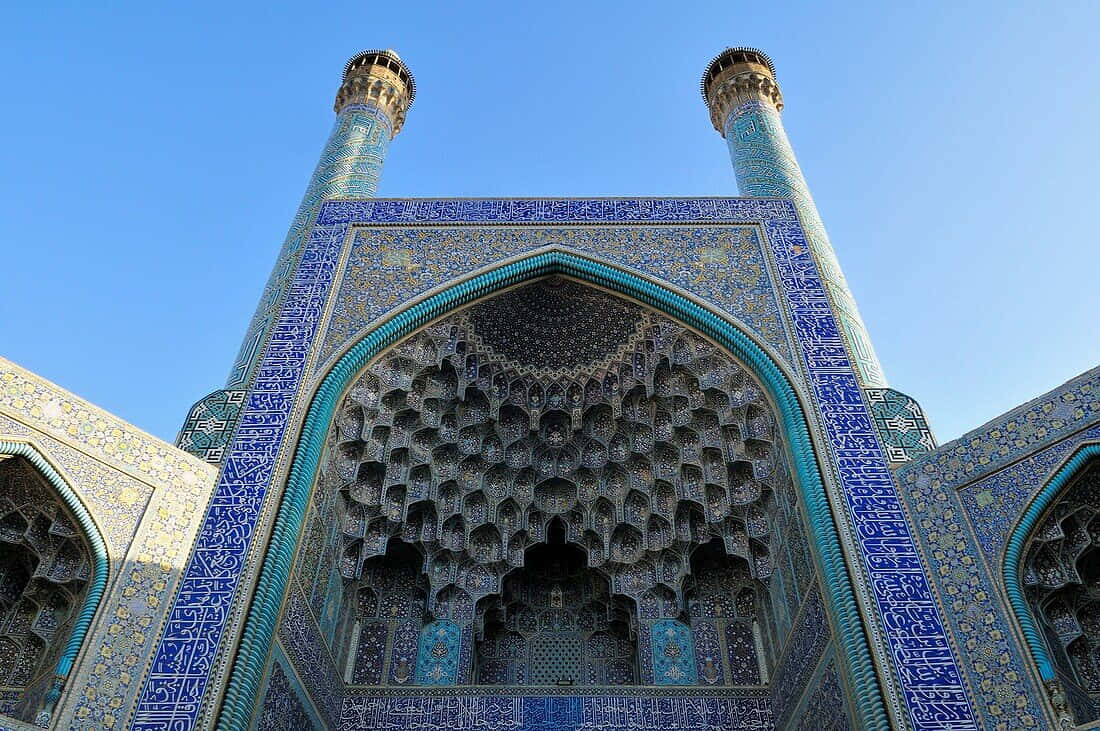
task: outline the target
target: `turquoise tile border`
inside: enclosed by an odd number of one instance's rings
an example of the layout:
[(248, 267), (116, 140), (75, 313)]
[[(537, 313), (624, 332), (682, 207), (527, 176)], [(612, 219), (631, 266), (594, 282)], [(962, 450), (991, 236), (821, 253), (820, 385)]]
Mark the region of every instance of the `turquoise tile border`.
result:
[(1005, 557), (1002, 568), (1005, 590), (1014, 614), (1024, 636), (1041, 678), (1044, 682), (1056, 679), (1054, 666), (1025, 597), (1021, 581), (1022, 559), (1029, 537), (1039, 521), (1061, 492), (1089, 461), (1100, 456), (1100, 444), (1090, 444), (1079, 448), (1040, 491), (1032, 501), (1011, 533), (1005, 549)]
[(104, 594), (108, 573), (108, 556), (105, 542), (96, 524), (76, 493), (38, 450), (29, 443), (16, 441), (0, 441), (0, 454), (23, 457), (37, 470), (57, 492), (65, 504), (73, 513), (90, 545), (93, 559), (92, 574), (88, 591), (68, 641), (55, 667), (55, 679), (46, 696), (46, 713), (50, 714), (71, 671), (76, 658), (87, 635), (93, 617)]
[(219, 729), (237, 729), (246, 725), (256, 703), (265, 661), (274, 637), (281, 602), (325, 437), (338, 399), (354, 377), (375, 355), (427, 323), (475, 300), (524, 281), (555, 273), (574, 277), (632, 297), (700, 330), (745, 362), (766, 385), (778, 407), (791, 448), (803, 502), (807, 510), (843, 658), (851, 682), (858, 725), (867, 728), (889, 728), (882, 689), (872, 663), (870, 651), (809, 432), (805, 412), (791, 384), (777, 364), (754, 341), (723, 318), (664, 287), (637, 276), (570, 253), (551, 251), (508, 264), (446, 289), (397, 314), (363, 337), (326, 375), (313, 398), (300, 437), (228, 685), (218, 723)]

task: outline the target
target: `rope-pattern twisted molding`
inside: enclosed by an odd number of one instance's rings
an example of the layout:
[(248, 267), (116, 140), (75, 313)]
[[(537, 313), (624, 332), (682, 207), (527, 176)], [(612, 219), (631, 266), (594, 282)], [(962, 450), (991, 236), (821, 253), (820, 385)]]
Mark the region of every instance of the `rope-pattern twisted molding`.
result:
[(1021, 580), (1023, 555), (1030, 535), (1046, 512), (1066, 486), (1089, 461), (1100, 456), (1100, 444), (1091, 444), (1082, 447), (1061, 467), (1035, 497), (1013, 530), (1006, 545), (1002, 573), (1006, 594), (1041, 678), (1044, 682), (1056, 679), (1054, 666), (1025, 595)]
[(234, 663), (216, 728), (226, 731), (245, 728), (258, 704), (262, 675), (275, 633), (277, 621), (325, 438), (339, 398), (353, 378), (374, 356), (424, 325), (460, 307), (505, 288), (549, 274), (563, 274), (629, 296), (701, 331), (746, 363), (767, 386), (780, 411), (795, 463), (800, 494), (807, 513), (840, 646), (840, 660), (849, 672), (858, 728), (889, 729), (882, 689), (872, 661), (870, 649), (813, 448), (805, 415), (789, 380), (763, 349), (730, 322), (681, 295), (636, 275), (570, 253), (551, 251), (516, 261), (457, 284), (402, 311), (363, 337), (329, 371), (312, 399), (298, 443)]
[(28, 443), (16, 441), (0, 441), (0, 455), (19, 456), (30, 462), (55, 490), (75, 517), (90, 545), (93, 558), (92, 574), (87, 594), (69, 638), (55, 667), (55, 680), (46, 697), (48, 713), (52, 710), (52, 706), (58, 699), (82, 645), (106, 587), (108, 572), (108, 559), (106, 545), (99, 530), (88, 511), (70, 486), (37, 449)]

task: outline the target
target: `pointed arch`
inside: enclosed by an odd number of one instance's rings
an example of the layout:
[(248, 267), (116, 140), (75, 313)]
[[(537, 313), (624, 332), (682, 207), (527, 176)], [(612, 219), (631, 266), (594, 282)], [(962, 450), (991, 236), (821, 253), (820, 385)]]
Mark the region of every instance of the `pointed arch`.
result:
[(1024, 556), (1031, 536), (1049, 510), (1063, 493), (1064, 489), (1086, 470), (1095, 459), (1100, 458), (1100, 444), (1090, 444), (1079, 447), (1040, 490), (1013, 529), (1006, 544), (1002, 568), (1002, 577), (1006, 594), (1035, 666), (1044, 684), (1057, 679), (1053, 661), (1025, 595), (1022, 579)]
[(88, 583), (88, 588), (69, 636), (54, 668), (54, 681), (46, 695), (43, 721), (47, 722), (66, 682), (85, 639), (106, 587), (108, 572), (108, 553), (102, 534), (89, 512), (70, 485), (34, 445), (23, 441), (0, 440), (0, 457), (22, 457), (31, 465), (54, 491), (75, 519), (88, 543), (92, 556), (92, 574)]
[(565, 275), (633, 299), (693, 327), (738, 358), (764, 383), (781, 416), (784, 434), (788, 437), (800, 495), (820, 562), (823, 589), (837, 632), (840, 662), (846, 665), (858, 725), (869, 728), (888, 728), (883, 690), (873, 664), (853, 586), (842, 553), (838, 531), (828, 501), (803, 405), (786, 372), (766, 349), (730, 319), (657, 282), (572, 251), (554, 249), (535, 252), (436, 291), (388, 318), (351, 346), (321, 380), (308, 408), (232, 669), (218, 722), (218, 729), (242, 728), (248, 724), (259, 690), (268, 652), (273, 640), (299, 534), (308, 506), (309, 495), (338, 399), (354, 378), (376, 355), (439, 317), (511, 286), (553, 274)]

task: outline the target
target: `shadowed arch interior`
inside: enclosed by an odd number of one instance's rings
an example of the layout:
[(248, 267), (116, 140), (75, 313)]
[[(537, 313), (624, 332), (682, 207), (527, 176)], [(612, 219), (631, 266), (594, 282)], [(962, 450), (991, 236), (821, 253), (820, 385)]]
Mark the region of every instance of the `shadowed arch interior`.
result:
[(253, 667), (271, 636), (275, 618), (270, 601), (281, 594), (294, 543), (287, 531), (301, 524), (308, 490), (304, 480), (315, 473), (321, 450), (321, 439), (336, 405), (336, 398), (365, 360), (378, 353), (382, 345), (427, 322), (434, 313), (449, 312), (464, 302), (516, 282), (556, 272), (567, 274), (631, 295), (695, 326), (747, 361), (778, 405), (781, 432), (790, 435), (801, 497), (826, 576), (825, 584), (833, 619), (843, 629), (840, 639), (854, 685), (874, 687), (876, 693), (859, 695), (858, 707), (872, 720), (882, 719), (881, 696), (872, 676), (865, 640), (856, 627), (856, 613), (850, 585), (841, 565), (836, 534), (831, 522), (802, 413), (792, 389), (779, 368), (744, 334), (680, 296), (609, 267), (561, 252), (550, 252), (502, 267), (431, 297), (371, 333), (339, 362), (321, 386), (307, 419), (276, 528), (268, 558), (246, 628), (242, 651), (236, 662), (221, 719), (223, 725), (233, 718), (235, 703), (244, 701), (249, 686), (258, 683), (258, 667)]
[(1097, 719), (1097, 700), (1100, 696), (1100, 602), (1097, 598), (1100, 572), (1100, 445), (1087, 445), (1078, 450), (1042, 488), (1010, 536), (1006, 549), (1004, 568), (1005, 587), (1042, 679), (1050, 686), (1056, 686), (1079, 724)]
[[(754, 586), (749, 614), (762, 620), (772, 660), (778, 656), (813, 574), (791, 480), (788, 456), (763, 385), (709, 341), (658, 312), (578, 281), (554, 275), (519, 285), (428, 325), (375, 360), (349, 387), (330, 434), (296, 571), (318, 618), (358, 612), (331, 590), (333, 571), (346, 585), (390, 579), (387, 573), (363, 574), (398, 538), (423, 554), (429, 621), (454, 622), (473, 652), (432, 642), (433, 657), (455, 652), (456, 677), (432, 675), (432, 683), (545, 684), (549, 678), (573, 685), (694, 685), (700, 682), (688, 648), (675, 649), (653, 630), (659, 620), (686, 620), (692, 550), (714, 538), (722, 554), (737, 560)], [(759, 663), (755, 644), (718, 636), (733, 629), (707, 595), (697, 602), (694, 626), (683, 638), (705, 637), (707, 658), (721, 650), (703, 684), (730, 686), (733, 668)], [(381, 685), (403, 684), (374, 659), (411, 654), (410, 631), (355, 639), (320, 622), (338, 665), (355, 654), (354, 678), (372, 678)], [(709, 571), (708, 591), (734, 591), (729, 571)], [(652, 643), (654, 653), (682, 652), (682, 661), (659, 670), (652, 653), (635, 651)], [(364, 638), (381, 648), (373, 654), (356, 651)], [(377, 612), (404, 616), (403, 603)], [(550, 583), (559, 586), (558, 606), (551, 606)], [(738, 684), (753, 684), (739, 671)]]

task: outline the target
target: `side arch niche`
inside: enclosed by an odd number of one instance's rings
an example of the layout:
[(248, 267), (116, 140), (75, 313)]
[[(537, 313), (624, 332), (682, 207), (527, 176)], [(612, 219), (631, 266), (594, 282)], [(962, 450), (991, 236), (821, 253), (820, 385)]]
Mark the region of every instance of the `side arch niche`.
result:
[[(323, 381), (307, 419), (219, 722), (230, 729), (240, 709), (259, 699), (261, 709), (279, 707), (289, 668), (304, 680), (300, 696), (335, 727), (356, 728), (381, 706), (355, 700), (425, 692), (440, 686), (499, 686), (504, 693), (540, 693), (539, 687), (661, 688), (688, 695), (724, 689), (722, 697), (781, 698), (776, 705), (797, 702), (813, 674), (800, 655), (811, 646), (815, 666), (839, 623), (835, 661), (845, 669), (871, 666), (864, 636), (854, 628), (855, 606), (800, 406), (779, 367), (743, 334), (729, 336), (758, 359), (750, 366), (702, 332), (719, 322), (700, 319), (698, 330), (655, 306), (666, 293), (629, 297), (554, 262), (558, 253), (503, 267), (499, 277), (512, 282), (465, 306), (444, 307), (436, 318), (419, 317), (400, 340), (388, 324), (373, 332), (384, 345), (358, 361), (358, 344)], [(405, 629), (399, 634), (382, 600), (398, 559), (408, 585), (425, 598), (415, 611), (395, 610)], [(875, 723), (885, 716), (873, 672), (849, 675), (867, 691), (852, 701)], [(274, 648), (274, 678), (260, 686), (261, 646)], [(464, 296), (478, 289), (466, 283), (436, 296)], [(379, 658), (367, 671), (360, 668), (366, 655)]]
[(105, 588), (107, 568), (106, 547), (96, 527), (73, 491), (33, 446), (25, 443), (0, 441), (0, 714), (47, 726)]
[(1056, 711), (1063, 717), (1069, 712), (1078, 725), (1100, 720), (1100, 447), (1092, 446), (1082, 449), (1043, 490), (1009, 543), (1006, 573), (1008, 589), (1042, 677), (1047, 684)]

